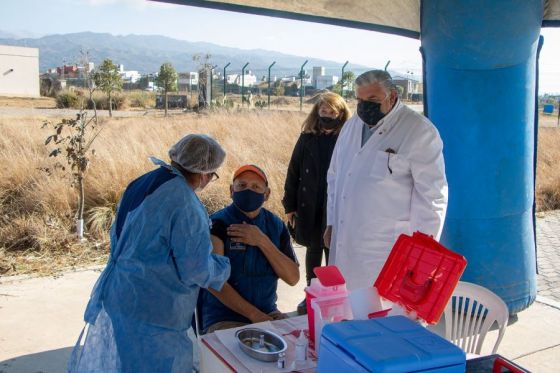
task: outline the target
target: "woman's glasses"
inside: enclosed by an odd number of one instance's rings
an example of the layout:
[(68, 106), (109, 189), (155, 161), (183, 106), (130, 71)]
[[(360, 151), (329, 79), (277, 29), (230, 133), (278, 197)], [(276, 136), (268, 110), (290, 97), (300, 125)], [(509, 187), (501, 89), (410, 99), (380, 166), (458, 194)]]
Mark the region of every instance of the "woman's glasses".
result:
[(209, 174), (210, 176), (210, 180), (208, 181), (212, 182), (215, 181), (219, 179), (219, 175), (215, 172), (213, 172)]

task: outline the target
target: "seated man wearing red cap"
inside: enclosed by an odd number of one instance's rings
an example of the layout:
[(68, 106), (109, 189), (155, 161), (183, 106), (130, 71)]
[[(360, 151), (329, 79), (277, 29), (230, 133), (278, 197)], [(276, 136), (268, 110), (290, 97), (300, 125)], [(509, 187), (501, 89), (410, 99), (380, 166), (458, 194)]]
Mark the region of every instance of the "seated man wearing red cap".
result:
[(261, 206), (269, 198), (270, 192), (266, 175), (258, 166), (247, 165), (238, 169), (234, 174), (230, 191), (233, 203), (210, 216), (212, 220), (211, 236), (214, 253), (228, 257), (231, 264), (231, 276), (220, 292), (212, 289), (201, 293), (202, 332), (205, 333), (284, 317), (276, 307), (278, 277), (293, 287), (299, 280), (299, 265), (292, 247), (287, 227), (280, 218)]

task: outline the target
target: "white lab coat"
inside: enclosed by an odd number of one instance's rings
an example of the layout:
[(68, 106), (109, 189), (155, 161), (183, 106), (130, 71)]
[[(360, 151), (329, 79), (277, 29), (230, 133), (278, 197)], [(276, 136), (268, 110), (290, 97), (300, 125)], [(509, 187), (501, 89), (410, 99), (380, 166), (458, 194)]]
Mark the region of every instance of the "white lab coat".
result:
[[(328, 185), (327, 224), (333, 226), (329, 264), (337, 265), (347, 281), (347, 286), (350, 290), (373, 285), (400, 233), (410, 234), (418, 230), (439, 239), (443, 226), (447, 206), (448, 190), (442, 151), (443, 146), (438, 131), (429, 120), (398, 101), (394, 107), (378, 124), (375, 132), (365, 144), (361, 146), (363, 122), (356, 114), (346, 122), (335, 146), (327, 177)], [(396, 154), (389, 154), (386, 149), (392, 149)]]

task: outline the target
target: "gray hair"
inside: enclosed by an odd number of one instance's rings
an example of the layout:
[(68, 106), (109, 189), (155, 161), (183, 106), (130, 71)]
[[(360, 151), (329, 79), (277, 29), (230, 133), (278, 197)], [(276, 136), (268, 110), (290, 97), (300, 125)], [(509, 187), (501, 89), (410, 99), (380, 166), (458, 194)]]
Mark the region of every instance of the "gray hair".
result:
[(363, 73), (356, 78), (355, 82), (356, 86), (360, 87), (376, 83), (378, 83), (388, 92), (395, 88), (392, 79), (391, 75), (386, 71), (382, 70), (371, 70)]

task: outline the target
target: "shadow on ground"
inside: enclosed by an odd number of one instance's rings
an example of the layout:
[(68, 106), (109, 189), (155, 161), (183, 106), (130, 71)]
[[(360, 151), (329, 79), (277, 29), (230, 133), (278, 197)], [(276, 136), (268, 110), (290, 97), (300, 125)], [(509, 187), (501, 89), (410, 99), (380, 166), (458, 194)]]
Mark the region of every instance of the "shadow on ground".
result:
[(73, 347), (64, 348), (47, 351), (16, 357), (6, 360), (0, 362), (0, 373), (58, 373), (66, 371), (67, 363)]
[[(67, 371), (67, 365), (74, 346), (15, 357), (0, 362), (0, 373), (59, 373)], [(199, 368), (199, 347), (192, 329), (188, 329), (188, 335), (193, 343), (193, 372), (198, 372)]]

